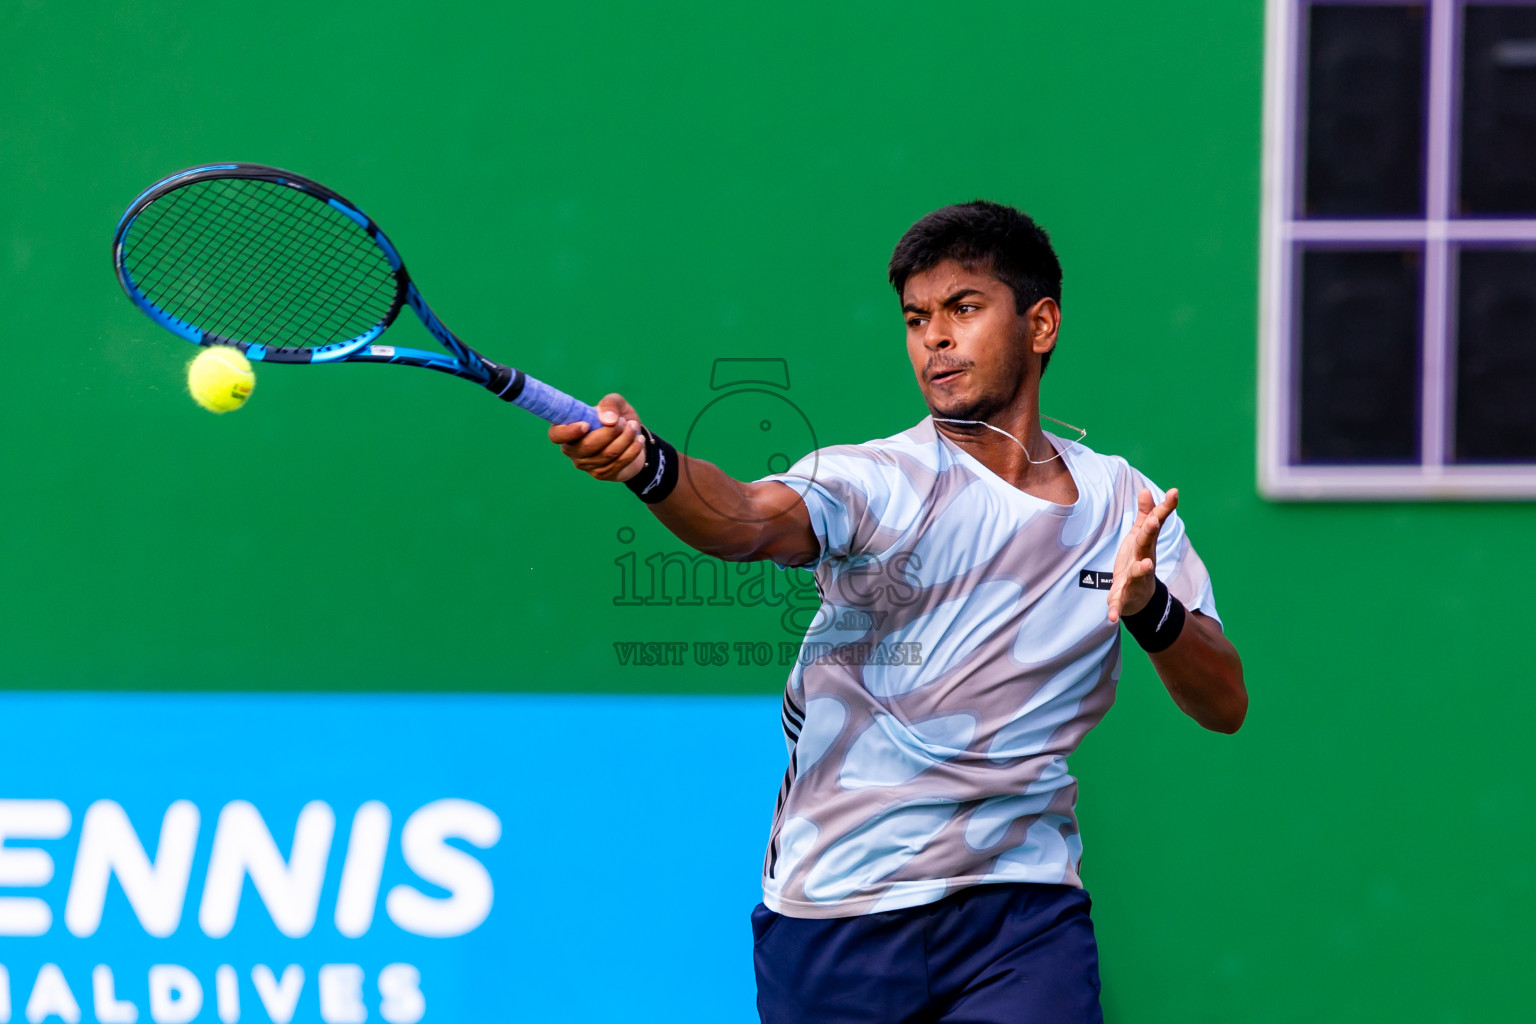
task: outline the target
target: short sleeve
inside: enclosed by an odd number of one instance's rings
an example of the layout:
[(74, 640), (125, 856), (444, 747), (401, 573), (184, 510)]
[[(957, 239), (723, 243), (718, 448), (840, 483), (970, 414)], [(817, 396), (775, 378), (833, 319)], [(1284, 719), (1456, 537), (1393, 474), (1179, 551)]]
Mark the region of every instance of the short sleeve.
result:
[(902, 480), (900, 472), (867, 447), (847, 445), (819, 449), (802, 458), (785, 472), (764, 477), (761, 481), (778, 481), (791, 487), (803, 500), (821, 550), (816, 559), (799, 567), (812, 569), (827, 561), (874, 552), (884, 532), (880, 525)]
[[(1182, 518), (1176, 510), (1165, 522), (1158, 537), (1156, 574), (1187, 609), (1199, 611), (1220, 623), (1221, 619), (1215, 604), (1211, 580), (1207, 568), (1190, 541)], [(1151, 491), (1155, 502), (1162, 502), (1165, 492), (1139, 472), (1133, 470), (1134, 484), (1132, 491), (1132, 522), (1135, 514), (1134, 495), (1144, 486)]]

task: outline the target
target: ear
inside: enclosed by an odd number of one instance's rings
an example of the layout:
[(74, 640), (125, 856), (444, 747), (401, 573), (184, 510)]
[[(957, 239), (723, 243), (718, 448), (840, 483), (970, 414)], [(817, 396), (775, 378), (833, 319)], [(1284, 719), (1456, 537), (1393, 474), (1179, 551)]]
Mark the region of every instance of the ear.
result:
[(1031, 351), (1039, 356), (1053, 351), (1057, 340), (1061, 317), (1061, 313), (1058, 303), (1049, 296), (1039, 300), (1024, 313), (1025, 328)]

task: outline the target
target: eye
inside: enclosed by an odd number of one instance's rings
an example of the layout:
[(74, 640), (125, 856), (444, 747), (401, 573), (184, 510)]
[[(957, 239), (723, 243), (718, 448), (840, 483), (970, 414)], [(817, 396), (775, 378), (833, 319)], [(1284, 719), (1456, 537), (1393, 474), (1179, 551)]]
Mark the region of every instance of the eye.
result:
[(927, 322), (927, 318), (915, 316), (907, 319), (906, 324), (909, 329), (915, 329)]
[(977, 311), (976, 310), (980, 308), (975, 304), (967, 303), (963, 303), (957, 306), (957, 311), (961, 313)]

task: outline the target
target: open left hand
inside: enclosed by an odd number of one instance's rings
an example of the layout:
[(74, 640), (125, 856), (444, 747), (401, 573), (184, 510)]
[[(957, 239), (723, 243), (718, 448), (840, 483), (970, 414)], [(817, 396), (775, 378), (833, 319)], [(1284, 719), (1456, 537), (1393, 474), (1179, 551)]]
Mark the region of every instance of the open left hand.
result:
[(1113, 572), (1113, 581), (1108, 597), (1108, 615), (1110, 623), (1117, 623), (1122, 617), (1141, 611), (1150, 600), (1155, 590), (1155, 560), (1158, 535), (1163, 524), (1178, 505), (1178, 489), (1170, 489), (1162, 501), (1154, 505), (1151, 491), (1144, 488), (1138, 492), (1138, 514), (1130, 533), (1119, 548)]

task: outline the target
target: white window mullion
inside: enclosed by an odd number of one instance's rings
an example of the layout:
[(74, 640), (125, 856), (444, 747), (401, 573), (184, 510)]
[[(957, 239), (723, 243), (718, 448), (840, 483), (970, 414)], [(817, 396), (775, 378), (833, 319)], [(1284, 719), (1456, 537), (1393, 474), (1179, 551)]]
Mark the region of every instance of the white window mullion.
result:
[(1295, 397), (1292, 312), (1291, 245), (1288, 228), (1293, 219), (1296, 187), (1296, 110), (1301, 66), (1299, 35), (1300, 14), (1298, 0), (1269, 0), (1266, 11), (1265, 149), (1263, 163), (1263, 210), (1261, 229), (1261, 287), (1259, 336), (1259, 473), (1261, 490), (1271, 492), (1281, 485), (1287, 471), (1293, 430)]
[(1445, 465), (1450, 393), (1450, 307), (1451, 247), (1447, 230), (1451, 204), (1455, 80), (1456, 0), (1430, 0), (1430, 44), (1427, 143), (1427, 225), (1424, 268), (1424, 295), (1421, 450), (1426, 476), (1437, 477)]

